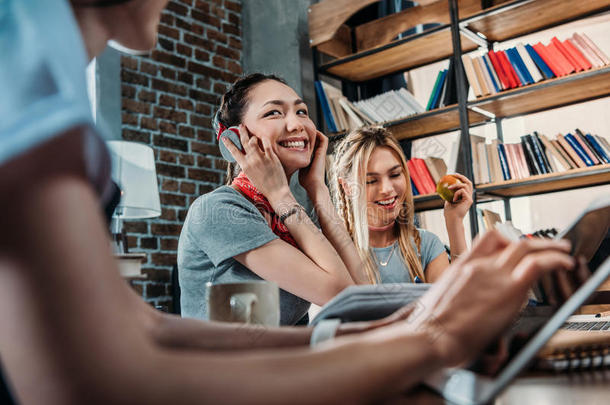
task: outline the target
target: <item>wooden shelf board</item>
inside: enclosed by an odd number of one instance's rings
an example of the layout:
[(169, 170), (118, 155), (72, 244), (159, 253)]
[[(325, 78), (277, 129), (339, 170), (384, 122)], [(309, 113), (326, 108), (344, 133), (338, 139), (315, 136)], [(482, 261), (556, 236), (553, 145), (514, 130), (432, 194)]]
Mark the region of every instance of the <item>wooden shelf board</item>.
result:
[(463, 19), (462, 23), (472, 30), (484, 34), (489, 41), (503, 41), (564, 23), (596, 13), (610, 9), (610, 0), (581, 0), (577, 1), (555, 0), (515, 0), (486, 10), (474, 16)]
[[(384, 124), (394, 135), (398, 140), (409, 139), (413, 139), (429, 135), (452, 131), (460, 128), (459, 111), (457, 105), (453, 105), (426, 112), (401, 120)], [(468, 109), (469, 122), (471, 126), (484, 122), (489, 119), (484, 116)]]
[(443, 208), (444, 204), (444, 200), (443, 200), (436, 194), (429, 194), (423, 195), (414, 196), (415, 211), (419, 212), (428, 210), (439, 209)]
[(482, 98), (475, 101), (469, 102), (469, 106), (477, 107), (503, 118), (541, 111), (581, 102), (609, 95), (610, 91), (610, 66), (573, 74), (559, 78), (544, 81), (524, 87), (513, 89)]
[(476, 192), (482, 195), (486, 195), (506, 197), (515, 197), (567, 190), (576, 188), (608, 184), (610, 184), (610, 165), (606, 164), (582, 168), (574, 169), (564, 172), (532, 176), (526, 179), (518, 179), (495, 183), (480, 185), (476, 186)]
[[(374, 49), (361, 52), (332, 62), (321, 66), (320, 70), (341, 78), (356, 82), (364, 81), (445, 59), (453, 54), (451, 32), (449, 26), (443, 26), (424, 33), (411, 36)], [(478, 48), (475, 43), (462, 36), (462, 48), (465, 52)]]

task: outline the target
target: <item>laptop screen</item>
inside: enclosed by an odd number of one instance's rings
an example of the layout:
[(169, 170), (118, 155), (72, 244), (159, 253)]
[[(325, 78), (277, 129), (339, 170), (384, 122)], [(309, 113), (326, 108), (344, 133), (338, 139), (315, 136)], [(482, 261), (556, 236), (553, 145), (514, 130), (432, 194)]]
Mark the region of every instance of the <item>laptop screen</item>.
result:
[[(594, 274), (596, 268), (610, 255), (610, 203), (601, 199), (590, 207), (562, 232), (556, 237), (568, 239), (572, 242), (572, 255), (579, 257), (583, 257), (586, 264), (581, 265), (573, 271), (565, 273), (556, 273), (544, 277), (532, 291), (527, 304), (510, 330), (499, 340), (486, 350), (470, 367), (471, 371), (488, 376), (495, 376), (502, 372), (504, 368), (514, 358), (536, 333), (583, 284)], [(599, 299), (594, 292), (584, 304), (594, 302)]]

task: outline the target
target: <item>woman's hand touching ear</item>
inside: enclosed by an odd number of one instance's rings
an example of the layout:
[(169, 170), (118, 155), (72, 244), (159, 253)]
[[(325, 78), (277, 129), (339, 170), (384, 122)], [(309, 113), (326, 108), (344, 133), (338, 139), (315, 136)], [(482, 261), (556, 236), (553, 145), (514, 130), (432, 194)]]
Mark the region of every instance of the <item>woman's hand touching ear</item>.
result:
[(318, 187), (325, 186), (325, 180), (326, 154), (328, 147), (328, 139), (321, 131), (316, 131), (315, 144), (313, 148), (312, 156), (310, 166), (299, 170), (299, 180), (301, 185), (305, 188), (308, 193)]

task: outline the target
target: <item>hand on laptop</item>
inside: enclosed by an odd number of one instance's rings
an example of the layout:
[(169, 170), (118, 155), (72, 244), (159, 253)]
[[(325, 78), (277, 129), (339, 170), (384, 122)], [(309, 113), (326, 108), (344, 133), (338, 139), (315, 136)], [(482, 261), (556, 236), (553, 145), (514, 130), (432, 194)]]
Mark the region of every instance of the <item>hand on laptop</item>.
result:
[(406, 321), (416, 328), (426, 331), (445, 366), (454, 366), (469, 360), (482, 351), (491, 340), (498, 337), (514, 318), (518, 312), (532, 284), (542, 276), (556, 270), (572, 270), (576, 262), (569, 254), (569, 242), (552, 240), (523, 240), (511, 243), (497, 232), (491, 231), (474, 243), (473, 248), (453, 263), (422, 299), (417, 302), (413, 311)]

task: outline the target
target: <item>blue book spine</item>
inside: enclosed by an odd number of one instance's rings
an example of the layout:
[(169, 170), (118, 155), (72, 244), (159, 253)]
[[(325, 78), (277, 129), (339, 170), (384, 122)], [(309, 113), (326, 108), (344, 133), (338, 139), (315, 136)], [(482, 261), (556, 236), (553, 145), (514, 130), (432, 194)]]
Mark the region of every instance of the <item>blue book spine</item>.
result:
[(525, 47), (530, 56), (539, 69), (542, 74), (548, 79), (555, 77), (552, 71), (531, 45), (527, 44)]
[(419, 193), (413, 182), (412, 178), (410, 181), (411, 182), (412, 194), (414, 196), (420, 195), (419, 194)]
[(529, 73), (516, 49), (517, 48), (511, 48), (506, 51), (511, 62), (515, 68), (517, 74), (520, 74), (520, 80), (525, 84), (533, 84), (533, 79)]
[(496, 91), (497, 92), (503, 91), (500, 84), (496, 82), (494, 75), (493, 67), (490, 64), (488, 57), (482, 57), (482, 59), (485, 65), (491, 79), (491, 81)]
[(534, 131), (534, 135), (530, 135), (532, 140), (532, 143), (534, 147), (534, 151), (536, 155), (537, 160), (540, 162), (543, 169), (545, 173), (551, 173), (552, 171), (544, 150), (542, 143), (538, 139), (536, 131)]
[(583, 149), (580, 144), (579, 144), (571, 133), (568, 134), (564, 136), (566, 140), (575, 151), (578, 155), (585, 163), (588, 166), (593, 166), (594, 164), (593, 162)]
[(498, 144), (498, 146), (499, 158), (503, 176), (504, 180), (510, 180), (511, 178), (510, 171), (507, 162), (506, 154), (505, 149), (503, 144)]
[(446, 69), (442, 71), (440, 80), (438, 85), (435, 90), (434, 96), (432, 101), (431, 108), (432, 109), (438, 108), (440, 94), (442, 93), (442, 89), (444, 88), (447, 74), (447, 69)]
[(605, 163), (610, 163), (610, 159), (601, 146), (594, 137), (590, 134), (586, 134), (585, 136), (587, 140), (588, 140), (590, 144), (597, 152), (604, 162)]
[(330, 132), (337, 132), (337, 127), (330, 109), (327, 98), (325, 94), (324, 90), (320, 81), (316, 81), (314, 84), (315, 86), (316, 92), (320, 102), (325, 120), (326, 123)]

